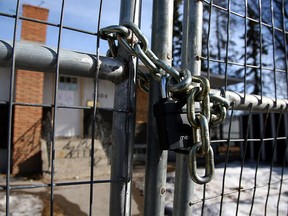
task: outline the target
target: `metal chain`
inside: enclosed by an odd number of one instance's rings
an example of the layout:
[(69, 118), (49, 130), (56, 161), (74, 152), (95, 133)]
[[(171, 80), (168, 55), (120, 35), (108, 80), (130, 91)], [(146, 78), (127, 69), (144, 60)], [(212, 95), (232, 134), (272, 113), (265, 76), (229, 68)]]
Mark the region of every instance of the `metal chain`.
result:
[[(149, 48), (148, 41), (139, 28), (134, 23), (126, 23), (120, 26), (111, 26), (101, 29), (99, 34), (102, 39), (108, 40), (109, 48), (108, 54), (113, 57), (116, 57), (117, 51), (116, 40), (123, 46), (130, 55), (138, 57), (150, 71), (150, 75), (162, 85), (163, 85), (164, 80), (167, 87), (167, 91), (171, 93), (174, 98), (180, 97), (187, 99), (187, 118), (194, 131), (200, 131), (195, 133), (195, 140), (201, 140), (201, 142), (197, 142), (193, 144), (189, 152), (189, 171), (191, 179), (198, 184), (208, 183), (212, 178), (214, 174), (214, 159), (213, 150), (210, 144), (209, 125), (214, 126), (222, 123), (226, 117), (226, 112), (229, 107), (229, 102), (224, 98), (216, 95), (210, 94), (210, 84), (207, 78), (200, 76), (192, 76), (191, 72), (187, 69), (179, 71), (167, 64), (156, 56)], [(138, 77), (140, 88), (147, 92), (149, 91), (149, 78), (145, 73), (138, 72)], [(204, 176), (199, 176), (197, 172), (197, 157), (205, 157), (206, 164)], [(200, 112), (195, 110), (196, 103), (200, 103)], [(166, 83), (167, 77), (169, 82)], [(200, 133), (200, 138), (198, 137)]]

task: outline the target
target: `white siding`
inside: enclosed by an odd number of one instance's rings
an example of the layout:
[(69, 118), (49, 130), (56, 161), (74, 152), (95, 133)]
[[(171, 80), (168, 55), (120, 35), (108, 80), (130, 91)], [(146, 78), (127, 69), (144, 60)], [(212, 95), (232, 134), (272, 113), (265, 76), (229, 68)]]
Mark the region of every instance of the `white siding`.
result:
[[(112, 82), (104, 80), (99, 80), (98, 102), (98, 105), (101, 107), (109, 108), (113, 108), (114, 102), (114, 96), (115, 86)], [(83, 78), (82, 79), (81, 85), (82, 89), (81, 100), (81, 104), (85, 106), (85, 104), (86, 106), (88, 101), (93, 101), (93, 97), (94, 87), (93, 79)]]
[[(89, 78), (78, 78), (78, 85), (76, 89), (70, 90), (64, 90), (60, 88), (58, 92), (59, 94), (58, 101), (59, 105), (72, 106), (87, 106), (89, 101), (93, 101), (93, 97), (94, 87), (93, 79)], [(76, 109), (58, 109), (57, 114), (56, 137), (67, 137), (82, 136), (83, 122), (83, 111)], [(103, 80), (99, 80), (98, 104), (100, 107), (113, 108), (114, 101), (114, 97), (115, 85), (111, 82)], [(52, 104), (54, 95), (54, 74), (45, 74), (44, 89), (44, 98), (43, 100), (45, 104)]]

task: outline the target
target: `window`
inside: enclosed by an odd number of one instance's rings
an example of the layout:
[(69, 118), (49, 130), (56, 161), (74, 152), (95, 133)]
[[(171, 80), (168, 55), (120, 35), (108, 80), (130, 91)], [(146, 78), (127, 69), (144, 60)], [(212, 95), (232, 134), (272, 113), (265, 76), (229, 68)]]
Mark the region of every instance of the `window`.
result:
[(76, 77), (64, 76), (60, 76), (59, 81), (59, 90), (67, 90), (74, 91), (78, 90), (78, 78)]

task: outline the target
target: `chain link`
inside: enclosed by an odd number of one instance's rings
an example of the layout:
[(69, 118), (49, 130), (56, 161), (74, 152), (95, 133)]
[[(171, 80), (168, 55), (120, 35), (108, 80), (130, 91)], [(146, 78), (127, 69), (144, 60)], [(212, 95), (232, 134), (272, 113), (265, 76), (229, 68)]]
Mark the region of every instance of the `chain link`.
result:
[(223, 97), (212, 94), (210, 96), (210, 100), (213, 104), (211, 110), (211, 120), (210, 122), (211, 126), (216, 126), (222, 123), (226, 118), (227, 110), (229, 107), (229, 101), (224, 98)]
[(190, 151), (189, 152), (189, 167), (188, 165), (190, 176), (195, 183), (202, 184), (207, 183), (211, 181), (214, 175), (215, 170), (214, 167), (214, 156), (212, 147), (210, 145), (209, 147), (207, 155), (205, 158), (205, 172), (204, 176), (199, 176), (197, 172), (197, 153), (199, 149), (200, 147), (201, 149), (201, 143), (196, 143), (196, 144), (192, 146)]
[[(192, 76), (192, 73), (187, 69), (179, 71), (169, 65), (157, 57), (149, 48), (148, 41), (139, 28), (134, 23), (125, 23), (121, 26), (111, 26), (101, 29), (99, 34), (102, 39), (108, 40), (109, 48), (108, 54), (113, 57), (117, 57), (117, 51), (116, 40), (123, 46), (130, 55), (138, 57), (149, 70), (152, 78), (161, 83), (162, 89), (166, 90), (162, 93), (162, 97), (167, 97), (169, 92), (174, 97), (186, 98), (187, 102), (187, 116), (188, 120), (191, 125), (194, 132), (196, 143), (193, 144), (189, 152), (189, 170), (191, 179), (198, 184), (208, 183), (212, 178), (214, 174), (214, 159), (213, 150), (210, 144), (209, 125), (214, 126), (222, 123), (226, 117), (226, 112), (229, 107), (229, 102), (224, 98), (216, 95), (210, 94), (210, 84), (207, 78), (200, 76)], [(143, 73), (138, 71), (137, 75), (140, 88), (146, 92), (149, 92), (149, 76)], [(206, 164), (204, 176), (199, 176), (197, 172), (197, 157), (205, 157)], [(200, 111), (196, 111), (196, 104), (199, 103)]]
[[(192, 147), (189, 152), (189, 160), (191, 161), (189, 164), (189, 170), (191, 179), (199, 184), (203, 184), (206, 183), (212, 179), (214, 172), (214, 166), (209, 166), (214, 163), (210, 157), (214, 156), (213, 155), (213, 151), (210, 145), (210, 141), (209, 128), (208, 122), (210, 121), (210, 96), (209, 94), (210, 90), (210, 86), (209, 82), (206, 78), (202, 77), (194, 77), (193, 81), (200, 84), (200, 86), (195, 87), (190, 90), (190, 93), (187, 99), (187, 117), (190, 124), (191, 124), (194, 131), (195, 140), (198, 141), (199, 139), (198, 137), (200, 133), (201, 143), (197, 143), (196, 147)], [(201, 157), (205, 157), (206, 163), (206, 170), (204, 176), (199, 176), (197, 173), (197, 155)], [(196, 103), (200, 103), (200, 111), (196, 113)]]
[(149, 93), (149, 85), (150, 87), (149, 79), (149, 75), (140, 71), (139, 69), (137, 72), (138, 82), (138, 84), (141, 90), (146, 93)]

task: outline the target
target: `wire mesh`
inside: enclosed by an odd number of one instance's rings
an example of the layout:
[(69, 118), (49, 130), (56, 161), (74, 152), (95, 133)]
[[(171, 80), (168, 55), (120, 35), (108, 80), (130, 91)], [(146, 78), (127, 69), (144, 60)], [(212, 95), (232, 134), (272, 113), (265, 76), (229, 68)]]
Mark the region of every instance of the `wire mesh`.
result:
[[(50, 7), (52, 14), (48, 20), (41, 20), (23, 15), (22, 7), (23, 1), (10, 1), (8, 6), (1, 2), (0, 21), (1, 74), (9, 74), (9, 82), (1, 78), (0, 82), (6, 94), (0, 96), (0, 104), (6, 119), (5, 124), (1, 129), (1, 142), (6, 139), (7, 146), (1, 144), (1, 149), (5, 149), (5, 185), (1, 185), (0, 193), (5, 192), (5, 212), (8, 216), (13, 210), (10, 205), (12, 196), (18, 191), (39, 193), (48, 192), (48, 214), (52, 215), (59, 210), (59, 194), (79, 194), (77, 204), (82, 207), (73, 213), (79, 215), (84, 212), (90, 215), (98, 215), (101, 208), (99, 198), (107, 204), (110, 193), (110, 212), (130, 215), (132, 165), (133, 137), (134, 94), (135, 68), (129, 64), (130, 76), (128, 83), (114, 87), (105, 82), (101, 82), (99, 78), (117, 82), (117, 78), (104, 72), (110, 65), (112, 69), (128, 67), (121, 59), (129, 60), (129, 56), (125, 54), (119, 59), (112, 60), (100, 55), (108, 49), (107, 45), (101, 42), (97, 34), (100, 27), (115, 23), (115, 19), (135, 19), (141, 13), (138, 8), (141, 1), (127, 1), (108, 3), (100, 1), (86, 3), (76, 10), (72, 3), (64, 0), (53, 3), (42, 1), (40, 7)], [(173, 210), (181, 208), (192, 210), (194, 215), (272, 215), (287, 215), (287, 189), (288, 184), (287, 161), (288, 131), (287, 100), (288, 96), (287, 45), (288, 34), (286, 21), (288, 6), (285, 0), (233, 1), (204, 0), (199, 3), (203, 5), (202, 47), (201, 62), (201, 70), (213, 84), (215, 75), (221, 78), (221, 89), (214, 89), (215, 93), (225, 95), (231, 102), (231, 108), (227, 121), (218, 127), (211, 128), (212, 145), (215, 153), (216, 173), (212, 182), (203, 186), (192, 184), (187, 178), (187, 191), (174, 191), (183, 199), (188, 197), (189, 203), (166, 202), (166, 214), (171, 215)], [(42, 109), (42, 116), (48, 115), (40, 120), (49, 132), (43, 135), (46, 143), (48, 173), (45, 181), (18, 184), (20, 180), (14, 177), (14, 166), (17, 160), (14, 153), (16, 145), (13, 139), (15, 127), (15, 117), (18, 107)], [(29, 101), (16, 99), (18, 68), (45, 72), (45, 80), (50, 82), (48, 93), (49, 97), (40, 102), (35, 100)], [(48, 27), (46, 46), (26, 44), (21, 40), (24, 21)], [(163, 202), (163, 194), (167, 194), (166, 200), (170, 201), (169, 192), (180, 189), (169, 182), (175, 183), (175, 173), (167, 173), (167, 190), (163, 187), (161, 198), (146, 201), (145, 208), (151, 210), (156, 208), (164, 215)], [(105, 174), (98, 168), (101, 146), (98, 139), (99, 132), (103, 142), (109, 143), (104, 150), (107, 155), (113, 154), (111, 160), (117, 164), (111, 171), (111, 175)], [(105, 134), (105, 112), (111, 118), (113, 112), (117, 133), (116, 142), (125, 144), (115, 146), (111, 149), (111, 136)], [(66, 170), (59, 170), (60, 165), (64, 162), (57, 158), (62, 151), (57, 148), (64, 141), (65, 157), (70, 158), (89, 157), (84, 166), (78, 161), (66, 164)], [(91, 124), (82, 128), (82, 132), (75, 133), (68, 120), (78, 115), (82, 117)], [(74, 103), (70, 103), (77, 96), (70, 92), (79, 89), (81, 85), (90, 85), (89, 97)], [(114, 107), (98, 103), (111, 96), (111, 91), (116, 88), (119, 99)], [(67, 171), (76, 167), (77, 163), (80, 168), (88, 173), (84, 179), (74, 174), (68, 178)], [(146, 158), (151, 164), (159, 162), (152, 154)], [(31, 134), (25, 134), (21, 139), (32, 142)], [(147, 196), (160, 193), (157, 189), (145, 192)], [(35, 123), (30, 130), (37, 131), (40, 124)], [(192, 18), (199, 21), (202, 17), (194, 17), (202, 13), (193, 13)], [(128, 88), (127, 99), (120, 98)], [(143, 22), (141, 27), (150, 26), (151, 22)], [(103, 195), (102, 188), (113, 191)], [(231, 78), (237, 80), (236, 84), (229, 85)], [(165, 172), (166, 166), (165, 162), (159, 167)], [(60, 130), (63, 121), (69, 126)], [(183, 173), (183, 168), (180, 164), (176, 169)], [(35, 52), (35, 56), (29, 58), (29, 52)], [(142, 13), (152, 10), (143, 7)], [(74, 139), (64, 139), (60, 136), (67, 136)], [(186, 156), (181, 155), (177, 160), (182, 160)], [(105, 20), (107, 16), (112, 16), (110, 21)], [(183, 9), (185, 3), (176, 9)], [(197, 68), (196, 62), (191, 68)], [(77, 118), (78, 124), (83, 119)], [(148, 174), (157, 176), (156, 172)], [(119, 14), (114, 11), (120, 8)], [(86, 134), (88, 139), (82, 139)], [(25, 153), (20, 149), (20, 155)], [(65, 178), (60, 178), (62, 172)], [(129, 8), (134, 8), (128, 13)], [(188, 194), (194, 189), (193, 194)]]
[[(117, 24), (114, 20), (131, 18), (125, 14), (136, 14), (138, 5), (131, 5), (126, 1), (121, 1), (124, 17), (120, 15), (120, 1), (103, 4), (101, 0), (78, 5), (77, 2), (57, 1), (47, 2), (19, 1), (1, 1), (0, 19), (1, 25), (1, 84), (5, 83), (1, 87), (1, 111), (4, 117), (9, 119), (1, 126), (1, 155), (1, 172), (5, 173), (6, 184), (1, 184), (1, 195), (5, 191), (4, 199), (5, 207), (1, 205), (1, 213), (8, 215), (15, 213), (18, 209), (14, 206), (24, 205), (22, 197), (23, 193), (35, 195), (43, 201), (42, 209), (35, 213), (32, 207), (24, 209), (22, 213), (27, 215), (40, 214), (50, 215), (62, 213), (68, 215), (106, 215), (114, 209), (122, 214), (130, 215), (131, 196), (128, 192), (131, 177), (129, 171), (130, 166), (131, 142), (128, 137), (132, 118), (131, 112), (135, 112), (135, 108), (131, 102), (133, 93), (122, 100), (124, 105), (117, 108), (113, 107), (113, 98), (115, 86), (110, 80), (114, 81), (119, 77), (109, 74), (109, 68), (121, 75), (124, 67), (123, 61), (119, 61), (114, 66), (110, 64), (105, 65), (104, 61), (110, 60), (99, 53), (105, 53), (109, 47), (105, 44), (101, 45), (98, 33), (102, 25)], [(113, 113), (122, 115), (126, 125), (120, 129), (126, 133), (126, 144), (118, 146), (125, 151), (111, 153), (111, 146), (112, 138), (111, 133)], [(110, 177), (111, 159), (111, 154), (120, 155), (125, 170), (120, 170)], [(21, 74), (27, 73), (26, 79), (34, 79), (32, 73), (41, 74), (42, 78), (36, 78), (35, 82), (40, 83), (40, 88), (35, 89), (33, 81), (22, 89), (22, 96), (18, 97), (20, 86), (26, 81), (20, 80)], [(109, 207), (109, 197), (112, 190), (117, 190), (118, 184), (126, 190), (122, 192), (116, 191), (115, 199), (120, 198), (121, 206), (117, 209), (116, 203)], [(25, 116), (36, 115), (33, 110), (37, 110), (39, 119), (28, 129)], [(20, 145), (24, 140), (28, 145), (19, 146), (15, 140), (17, 126), (27, 131), (19, 139)], [(25, 171), (29, 167), (38, 167), (40, 171), (33, 172)], [(40, 16), (45, 12), (49, 8), (49, 16), (45, 19)], [(14, 201), (15, 197), (20, 199), (20, 205), (16, 205)], [(109, 20), (102, 18), (104, 12), (109, 16)], [(35, 148), (39, 155), (33, 160)], [(31, 181), (26, 181), (22, 176), (27, 176)], [(73, 208), (73, 202), (81, 207)], [(133, 81), (129, 81), (129, 86), (133, 86)], [(65, 198), (73, 196), (72, 201)], [(109, 188), (116, 184), (116, 189)], [(34, 97), (42, 97), (39, 101)], [(35, 173), (43, 177), (38, 178)]]
[[(288, 7), (285, 1), (219, 1), (203, 1), (204, 13), (203, 17), (202, 70), (206, 72), (212, 83), (211, 74), (223, 75), (223, 92), (241, 95), (241, 99), (236, 104), (230, 99), (232, 107), (227, 121), (221, 126), (215, 130), (215, 136), (212, 141), (216, 154), (215, 158), (216, 166), (215, 182), (202, 186), (195, 185), (195, 197), (191, 203), (196, 215), (252, 215), (256, 214), (263, 215), (287, 215), (287, 198), (283, 189), (287, 183), (287, 99), (287, 37), (286, 14)], [(263, 104), (263, 110), (256, 110), (257, 105), (250, 100), (252, 94), (257, 95), (258, 104)], [(229, 86), (228, 81), (231, 76), (239, 79), (238, 84)], [(272, 107), (278, 107), (277, 114), (272, 113)], [(273, 101), (270, 105), (266, 98)], [(279, 103), (283, 99), (283, 105)]]

